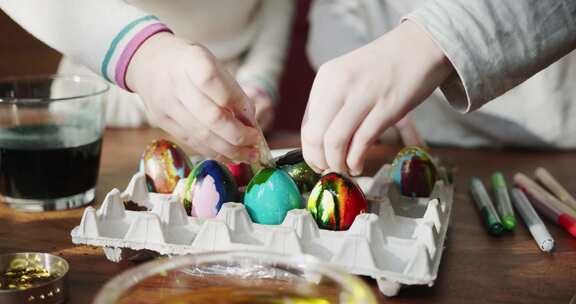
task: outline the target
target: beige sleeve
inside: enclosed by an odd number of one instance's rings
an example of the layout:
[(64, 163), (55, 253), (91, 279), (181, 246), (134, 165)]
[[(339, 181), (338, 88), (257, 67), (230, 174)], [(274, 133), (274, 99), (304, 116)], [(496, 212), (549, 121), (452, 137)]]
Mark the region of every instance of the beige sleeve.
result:
[(444, 52), (453, 65), (456, 73), (440, 87), (451, 105), (459, 111), (466, 112), (477, 109), (487, 102), (499, 96), (523, 82), (576, 48), (576, 0), (515, 0), (511, 1), (493, 0), (430, 0), (422, 7), (411, 13), (404, 18), (415, 22), (424, 28)]

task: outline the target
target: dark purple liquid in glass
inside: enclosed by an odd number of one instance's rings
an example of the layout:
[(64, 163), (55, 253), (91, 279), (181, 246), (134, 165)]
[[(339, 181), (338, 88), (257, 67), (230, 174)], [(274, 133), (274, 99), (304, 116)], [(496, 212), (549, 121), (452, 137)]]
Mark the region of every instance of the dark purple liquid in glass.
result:
[[(84, 136), (76, 128), (51, 125), (44, 125), (40, 126), (27, 126), (8, 129), (6, 132), (12, 132), (11, 136), (5, 137), (0, 137), (0, 195), (16, 198), (35, 199), (45, 199), (60, 198), (79, 194), (93, 188), (97, 181), (102, 142), (101, 138), (97, 136)], [(38, 141), (33, 142), (18, 140), (17, 134), (33, 132), (39, 134)], [(78, 141), (86, 143), (76, 145), (72, 143)]]

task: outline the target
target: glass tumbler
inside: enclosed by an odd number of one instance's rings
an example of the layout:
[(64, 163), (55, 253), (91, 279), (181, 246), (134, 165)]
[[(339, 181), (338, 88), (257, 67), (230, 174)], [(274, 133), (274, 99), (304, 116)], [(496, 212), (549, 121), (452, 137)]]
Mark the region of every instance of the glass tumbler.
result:
[(94, 199), (99, 167), (104, 123), (104, 99), (109, 87), (107, 83), (95, 77), (70, 75), (56, 75), (52, 76), (27, 77), (0, 80), (0, 199), (10, 207), (28, 211), (61, 210), (85, 205)]
[(288, 256), (262, 252), (242, 251), (201, 253), (157, 260), (144, 264), (120, 274), (107, 283), (99, 292), (95, 300), (94, 304), (129, 304), (133, 303), (164, 304), (226, 303), (231, 304), (277, 304), (288, 303), (311, 304), (360, 304), (377, 303), (371, 290), (361, 279), (324, 263), (311, 256)]

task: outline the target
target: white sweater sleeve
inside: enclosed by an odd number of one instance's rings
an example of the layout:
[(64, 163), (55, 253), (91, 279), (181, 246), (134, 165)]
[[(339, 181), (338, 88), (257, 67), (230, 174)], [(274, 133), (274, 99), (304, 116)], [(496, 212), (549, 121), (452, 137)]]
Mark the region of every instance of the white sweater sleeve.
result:
[(114, 82), (125, 89), (125, 74), (131, 58), (140, 45), (149, 37), (156, 33), (170, 30), (156, 18), (120, 0), (91, 0), (87, 1), (67, 0), (0, 0), (0, 8), (30, 33), (51, 47), (85, 65), (109, 81)]
[(441, 88), (451, 105), (461, 111), (466, 112), (479, 108), (485, 103), (497, 97), (523, 82), (576, 48), (576, 1), (572, 0), (438, 0), (430, 0), (423, 6), (405, 17), (423, 26), (444, 52), (455, 68), (456, 72)]
[(278, 94), (278, 82), (283, 69), (288, 43), (294, 11), (295, 2), (292, 0), (263, 0), (257, 16), (259, 29), (253, 45), (249, 50), (239, 68), (236, 74), (238, 81), (243, 84), (252, 84), (260, 87), (267, 92), (267, 93), (274, 101)]

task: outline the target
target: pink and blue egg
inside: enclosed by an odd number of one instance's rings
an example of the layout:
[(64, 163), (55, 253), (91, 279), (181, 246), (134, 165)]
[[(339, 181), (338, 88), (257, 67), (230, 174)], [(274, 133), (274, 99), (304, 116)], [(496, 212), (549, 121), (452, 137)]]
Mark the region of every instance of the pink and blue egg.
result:
[(188, 177), (183, 196), (184, 207), (188, 214), (200, 218), (214, 218), (224, 203), (233, 202), (239, 202), (240, 195), (234, 178), (225, 166), (214, 160), (204, 160), (195, 167)]

